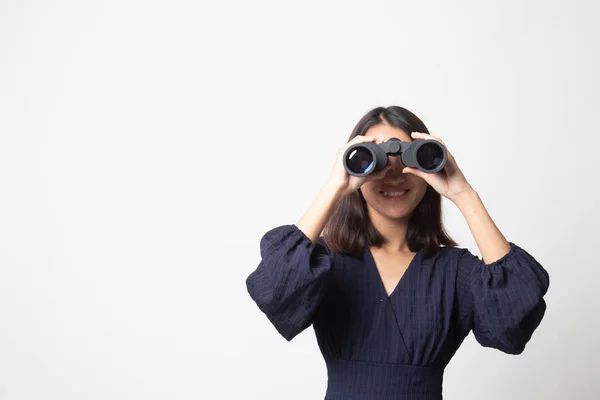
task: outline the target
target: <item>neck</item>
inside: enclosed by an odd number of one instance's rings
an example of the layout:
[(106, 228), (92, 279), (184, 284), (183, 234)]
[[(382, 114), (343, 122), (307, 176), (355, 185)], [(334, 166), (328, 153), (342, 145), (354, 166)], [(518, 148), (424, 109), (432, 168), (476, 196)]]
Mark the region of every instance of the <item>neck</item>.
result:
[(407, 243), (406, 236), (410, 215), (398, 220), (393, 220), (385, 217), (368, 207), (368, 213), (372, 224), (383, 237), (385, 239), (385, 243), (379, 248), (387, 253), (411, 252)]

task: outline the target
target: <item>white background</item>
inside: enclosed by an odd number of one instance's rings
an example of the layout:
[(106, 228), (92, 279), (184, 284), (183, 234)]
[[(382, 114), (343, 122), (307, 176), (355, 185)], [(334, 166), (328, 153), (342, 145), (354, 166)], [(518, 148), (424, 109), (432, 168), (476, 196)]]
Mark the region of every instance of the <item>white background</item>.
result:
[[(471, 334), (446, 370), (443, 393), (447, 399), (596, 399), (600, 397), (600, 336), (598, 239), (599, 89), (598, 5), (593, 1), (379, 1), (363, 2), (199, 1), (1, 1), (0, 6), (0, 399), (320, 399), (326, 391), (326, 371), (311, 327), (289, 343), (280, 336), (248, 296), (244, 280), (259, 263), (259, 239), (269, 228), (298, 221), (329, 175), (336, 153), (362, 115), (375, 106), (401, 105), (416, 113), (435, 135), (443, 139), (506, 237), (526, 249), (548, 269), (551, 279), (546, 316), (522, 356), (511, 356), (479, 346)], [(451, 202), (443, 203), (447, 228), (460, 245), (480, 254), (462, 216)]]

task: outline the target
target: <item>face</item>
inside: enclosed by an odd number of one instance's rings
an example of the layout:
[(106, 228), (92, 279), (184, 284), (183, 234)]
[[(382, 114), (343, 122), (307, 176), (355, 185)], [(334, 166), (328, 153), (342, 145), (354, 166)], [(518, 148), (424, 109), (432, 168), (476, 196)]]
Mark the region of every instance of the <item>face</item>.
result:
[[(427, 184), (424, 180), (411, 174), (403, 174), (402, 171), (405, 167), (398, 156), (389, 156), (388, 161), (392, 166), (381, 179), (369, 181), (363, 184), (360, 189), (366, 201), (370, 213), (375, 212), (386, 218), (394, 220), (401, 220), (409, 217), (425, 195)], [(378, 144), (390, 138), (397, 138), (403, 141), (412, 141), (410, 135), (402, 130), (388, 125), (381, 124), (369, 128), (365, 135), (379, 137)]]

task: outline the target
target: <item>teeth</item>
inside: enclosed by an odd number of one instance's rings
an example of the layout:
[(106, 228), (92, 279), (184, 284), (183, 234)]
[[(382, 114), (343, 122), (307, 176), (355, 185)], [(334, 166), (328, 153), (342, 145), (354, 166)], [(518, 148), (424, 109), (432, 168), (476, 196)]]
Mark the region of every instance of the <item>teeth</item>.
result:
[(383, 195), (386, 196), (401, 196), (403, 195), (408, 191), (404, 190), (406, 191), (394, 192), (383, 192)]

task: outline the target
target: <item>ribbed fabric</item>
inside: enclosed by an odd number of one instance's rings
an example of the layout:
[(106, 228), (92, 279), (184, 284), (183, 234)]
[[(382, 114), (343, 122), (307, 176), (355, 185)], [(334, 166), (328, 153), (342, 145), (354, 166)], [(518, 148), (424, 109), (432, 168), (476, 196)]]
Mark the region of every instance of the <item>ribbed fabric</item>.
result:
[(373, 400), (407, 398), (413, 398), (433, 400), (442, 400), (442, 388), (443, 370), (426, 367), (419, 367), (408, 365), (378, 363), (332, 359), (326, 360), (328, 375), (328, 386), (325, 399), (330, 400)]
[(370, 250), (366, 248), (359, 258), (331, 252), (320, 238), (315, 245), (294, 225), (285, 225), (269, 230), (260, 241), (261, 262), (245, 281), (251, 297), (282, 336), (289, 341), (308, 327), (313, 326), (319, 347), (327, 364), (328, 378), (327, 399), (347, 399), (408, 400), (441, 399), (443, 371), (467, 335), (472, 330), (479, 344), (513, 354), (521, 353), (544, 316), (546, 305), (543, 297), (549, 287), (549, 277), (544, 268), (523, 249), (511, 242), (509, 254), (488, 265), (466, 249), (442, 247), (436, 254), (428, 257), (418, 251), (392, 293), (387, 295)]

